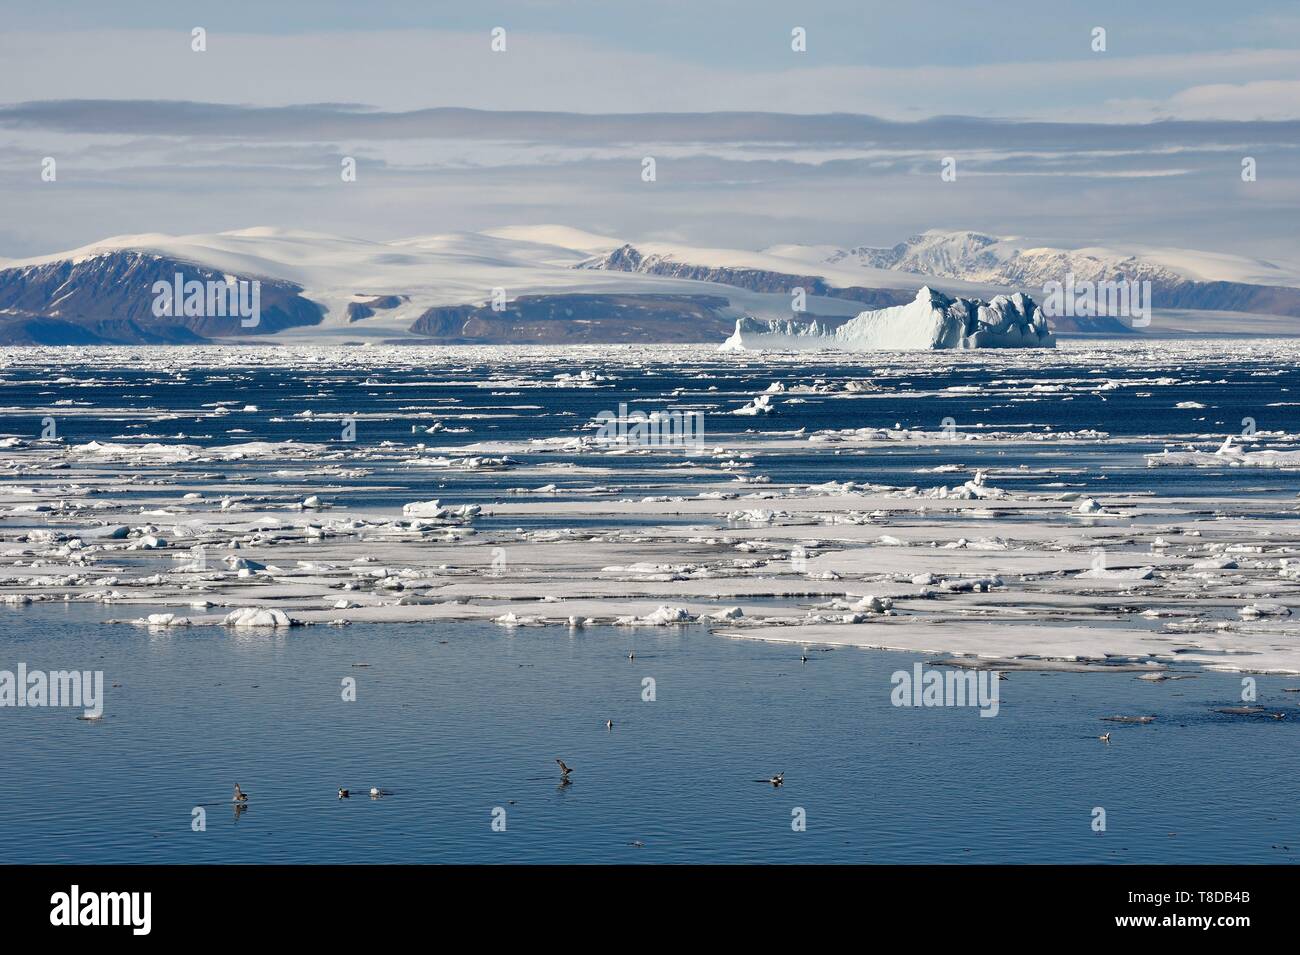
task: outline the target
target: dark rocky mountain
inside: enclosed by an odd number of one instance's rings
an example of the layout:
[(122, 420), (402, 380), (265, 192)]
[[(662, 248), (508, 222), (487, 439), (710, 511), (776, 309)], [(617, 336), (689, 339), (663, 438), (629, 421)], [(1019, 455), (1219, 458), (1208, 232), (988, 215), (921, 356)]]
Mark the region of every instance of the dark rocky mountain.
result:
[(391, 295), (377, 296), (366, 302), (353, 302), (348, 304), (347, 309), (348, 320), (350, 323), (360, 321), (374, 316), (377, 310), (388, 310), (400, 306), (404, 300), (403, 296)]
[(504, 343), (527, 344), (577, 343), (720, 342), (733, 328), (735, 319), (721, 314), (729, 305), (726, 297), (702, 295), (620, 294), (521, 295), (499, 312), (488, 306), (450, 306), (427, 309), (412, 325), (409, 331), (443, 343)]
[(294, 326), (319, 324), (324, 313), (320, 306), (301, 296), (302, 289), (293, 283), (254, 276), (234, 276), (242, 281), (260, 280), (260, 316), (257, 326), (243, 327), (239, 316), (154, 316), (155, 282), (172, 283), (178, 272), (187, 280), (224, 282), (225, 274), (206, 267), (143, 252), (126, 250), (106, 253), (77, 261), (68, 260), (0, 270), (0, 344), (190, 344), (208, 340), (269, 334)]

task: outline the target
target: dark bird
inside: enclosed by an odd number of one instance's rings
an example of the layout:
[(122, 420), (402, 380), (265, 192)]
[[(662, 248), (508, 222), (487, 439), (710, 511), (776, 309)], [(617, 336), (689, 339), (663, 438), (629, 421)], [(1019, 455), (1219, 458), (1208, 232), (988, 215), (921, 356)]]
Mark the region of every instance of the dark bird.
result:
[(350, 797), (350, 791), (345, 788), (339, 788), (338, 793), (338, 797), (341, 799)]
[(572, 771), (571, 767), (567, 766), (562, 759), (557, 758), (555, 761), (560, 766), (563, 778), (567, 780)]
[(769, 778), (763, 779), (757, 779), (753, 781), (768, 783), (775, 787), (779, 787), (783, 785), (784, 777), (784, 772), (775, 775)]
[(234, 793), (232, 801), (235, 802), (247, 802), (248, 796), (241, 789), (237, 782), (234, 786)]

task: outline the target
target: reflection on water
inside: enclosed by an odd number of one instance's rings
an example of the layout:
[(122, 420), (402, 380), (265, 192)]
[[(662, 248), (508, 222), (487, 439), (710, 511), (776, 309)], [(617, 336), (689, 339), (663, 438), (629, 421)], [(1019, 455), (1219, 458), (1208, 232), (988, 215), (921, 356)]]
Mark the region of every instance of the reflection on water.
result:
[[(0, 776), (0, 853), (12, 862), (1056, 862), (1294, 862), (1300, 855), (1300, 814), (1293, 796), (1300, 718), (1286, 677), (1258, 677), (1260, 701), (1294, 715), (1282, 722), (1212, 712), (1240, 699), (1241, 676), (1201, 672), (1194, 678), (1153, 684), (1129, 674), (1012, 674), (1000, 684), (999, 716), (980, 719), (978, 708), (892, 707), (890, 675), (918, 660), (910, 654), (849, 650), (801, 654), (798, 648), (711, 637), (701, 628), (506, 629), (482, 623), (297, 628), (286, 635), (249, 638), (216, 627), (149, 635), (133, 627), (90, 625), (99, 608), (38, 605), (4, 612), (3, 666), (103, 668), (108, 688), (104, 721), (87, 724), (60, 710), (0, 709), (5, 771)], [(1155, 714), (1148, 726), (1101, 722), (1112, 714)], [(340, 687), (346, 677), (356, 678), (356, 702), (343, 702)], [(236, 780), (250, 796), (246, 806), (227, 802)], [(1091, 830), (1095, 807), (1106, 809), (1107, 831)], [(191, 828), (197, 806), (208, 806), (204, 832)], [(643, 702), (644, 678), (655, 679), (655, 701)], [(806, 831), (791, 826), (802, 810)], [(362, 799), (375, 786), (388, 795)], [(780, 788), (765, 781), (784, 772)]]

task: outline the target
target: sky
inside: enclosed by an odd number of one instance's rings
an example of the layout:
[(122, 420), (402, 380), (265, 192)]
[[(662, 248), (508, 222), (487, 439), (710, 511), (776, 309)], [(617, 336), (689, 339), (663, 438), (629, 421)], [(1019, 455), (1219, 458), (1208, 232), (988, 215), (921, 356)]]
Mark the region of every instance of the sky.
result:
[[(196, 233), (270, 225), (385, 239), (522, 224), (561, 223), (616, 237), (748, 249), (775, 244), (890, 245), (925, 229), (970, 229), (1054, 246), (1176, 246), (1300, 262), (1300, 7), (1294, 3), (1150, 2), (842, 2), (554, 0), (491, 2), (83, 2), (21, 5), (5, 0), (0, 74), (0, 257), (35, 256), (130, 232)], [(1242, 181), (1244, 159), (1253, 160), (1255, 179)], [(193, 50), (195, 28), (204, 30), (205, 50)], [(504, 31), (504, 51), (491, 48), (497, 28)], [(355, 181), (340, 173), (354, 159)]]

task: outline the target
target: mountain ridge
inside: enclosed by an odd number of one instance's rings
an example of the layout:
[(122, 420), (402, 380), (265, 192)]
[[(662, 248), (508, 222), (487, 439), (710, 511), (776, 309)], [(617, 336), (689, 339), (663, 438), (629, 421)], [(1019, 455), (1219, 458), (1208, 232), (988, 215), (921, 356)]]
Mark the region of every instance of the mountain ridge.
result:
[[(504, 227), (477, 233), (447, 233), (384, 241), (265, 226), (219, 233), (175, 236), (158, 233), (111, 237), (67, 252), (0, 262), (0, 344), (192, 343), (253, 335), (320, 342), (366, 340), (516, 341), (520, 333), (539, 341), (625, 341), (640, 331), (649, 341), (716, 340), (737, 319), (817, 318), (831, 327), (862, 312), (908, 304), (924, 284), (970, 300), (1029, 290), (1073, 270), (1081, 282), (1121, 276), (1151, 281), (1157, 308), (1243, 312), (1300, 317), (1300, 287), (1240, 282), (1240, 275), (1260, 273), (1288, 280), (1284, 266), (1223, 255), (1166, 250), (1151, 261), (1117, 250), (1024, 248), (1016, 240), (975, 232), (924, 232), (892, 247), (777, 246), (758, 251), (640, 242), (554, 225)], [(254, 329), (217, 316), (153, 316), (150, 286), (179, 272), (201, 281), (261, 281), (264, 312)], [(1134, 329), (1112, 316), (1051, 317), (1054, 333), (1132, 334)], [(1188, 278), (1219, 267), (1225, 279)], [(802, 313), (794, 300), (797, 288), (808, 298)], [(1175, 269), (1180, 254), (1197, 267)], [(672, 327), (674, 307), (687, 331)]]

